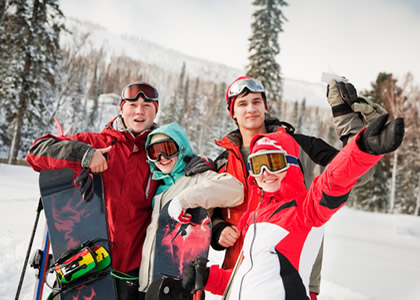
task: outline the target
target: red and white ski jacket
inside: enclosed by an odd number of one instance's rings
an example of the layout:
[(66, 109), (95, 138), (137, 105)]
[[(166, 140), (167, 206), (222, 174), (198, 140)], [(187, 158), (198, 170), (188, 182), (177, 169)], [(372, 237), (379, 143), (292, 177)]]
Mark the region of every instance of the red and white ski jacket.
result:
[(150, 222), (152, 207), (152, 200), (159, 182), (151, 180), (151, 176), (145, 152), (145, 142), (150, 131), (146, 131), (134, 137), (121, 123), (121, 119), (117, 117), (109, 123), (101, 133), (84, 132), (68, 137), (57, 137), (49, 134), (41, 137), (34, 142), (27, 155), (27, 161), (35, 171), (68, 167), (75, 170), (75, 177), (81, 172), (81, 162), (87, 150), (91, 148), (105, 148), (112, 145), (112, 149), (108, 153), (108, 169), (102, 174), (110, 240), (118, 246), (112, 248), (112, 260), (113, 268), (122, 272), (127, 272), (139, 268), (142, 255), (142, 249), (147, 227)]
[[(242, 216), (250, 206), (253, 211), (258, 205), (258, 199), (257, 195), (253, 195), (251, 190), (247, 184), (247, 164), (243, 159), (240, 150), (242, 142), (242, 137), (239, 130), (235, 130), (215, 143), (219, 146), (226, 149), (216, 160), (216, 164), (219, 168), (219, 173), (227, 173), (231, 174), (244, 184), (244, 203), (235, 207), (221, 208), (221, 218), (228, 223), (237, 226)], [(295, 133), (293, 137), (297, 142), (302, 150), (299, 154), (299, 160), (304, 166), (305, 180), (308, 185), (313, 181), (312, 170), (316, 163), (324, 167), (329, 163), (338, 152), (338, 150), (324, 142), (320, 139)], [(229, 269), (234, 267), (243, 245), (243, 237), (241, 236), (232, 247), (226, 248), (223, 269)], [(275, 120), (265, 120), (266, 129), (268, 133), (272, 133), (285, 130), (283, 126), (287, 126), (289, 131), (295, 131), (289, 124)], [(217, 241), (220, 236), (216, 233), (219, 221), (213, 222), (213, 236), (212, 246), (218, 250), (222, 250)]]
[[(205, 289), (216, 294), (225, 294), (230, 299), (309, 299), (309, 277), (322, 240), (323, 230), (322, 226), (345, 204), (349, 193), (359, 177), (365, 173), (381, 159), (382, 155), (372, 155), (362, 152), (355, 143), (359, 136), (342, 149), (332, 161), (324, 172), (313, 181), (309, 191), (306, 190), (303, 179), (303, 175), (298, 166), (291, 165), (285, 177), (282, 182), (280, 190), (274, 193), (263, 193), (251, 176), (248, 181), (253, 193), (259, 194), (260, 202), (255, 210), (249, 209), (241, 219), (239, 226), (244, 236), (244, 244), (242, 248), (242, 259), (233, 270), (224, 270), (216, 266), (211, 266), (209, 277)], [(299, 147), (294, 139), (286, 133), (281, 132), (264, 135), (278, 141), (289, 155), (299, 157)]]

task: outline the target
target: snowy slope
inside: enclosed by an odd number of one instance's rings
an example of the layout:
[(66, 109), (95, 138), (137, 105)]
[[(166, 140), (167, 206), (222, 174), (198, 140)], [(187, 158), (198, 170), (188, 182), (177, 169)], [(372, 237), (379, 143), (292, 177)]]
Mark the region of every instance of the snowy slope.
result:
[[(420, 218), (406, 215), (388, 215), (356, 211), (348, 208), (344, 208), (334, 216), (326, 228), (325, 247), (320, 300), (393, 300), (397, 299), (410, 300), (420, 300)], [(14, 299), (30, 234), (33, 225), (39, 194), (37, 173), (33, 172), (31, 168), (27, 167), (0, 164), (0, 209), (2, 216), (0, 223), (0, 300)], [(34, 281), (34, 271), (28, 267), (20, 299), (31, 300)], [(44, 222), (42, 217), (34, 244), (34, 248), (39, 248)], [(222, 253), (211, 252), (211, 263), (220, 263)], [(211, 296), (206, 299), (219, 299), (219, 297)]]
[[(98, 25), (86, 21), (82, 21), (72, 18), (68, 18), (66, 25), (71, 31), (82, 33), (88, 32), (90, 41), (93, 48), (97, 49), (104, 48), (107, 54), (112, 55), (124, 55), (147, 63), (156, 65), (169, 72), (178, 74), (185, 61), (187, 74), (191, 77), (195, 77), (199, 76), (201, 80), (211, 80), (215, 82), (224, 82), (229, 84), (235, 79), (245, 73), (245, 71), (221, 64), (211, 60), (211, 56), (208, 60), (189, 56), (174, 50), (163, 47), (155, 43), (146, 40), (131, 36), (124, 36), (113, 33)], [(313, 106), (329, 107), (325, 97), (326, 85), (320, 81), (313, 83), (295, 79), (285, 78), (283, 89), (283, 99), (286, 101), (301, 101), (306, 97), (306, 105)], [(62, 41), (63, 45), (70, 44), (72, 40), (70, 35), (64, 35)], [(320, 69), (320, 80), (322, 71)]]

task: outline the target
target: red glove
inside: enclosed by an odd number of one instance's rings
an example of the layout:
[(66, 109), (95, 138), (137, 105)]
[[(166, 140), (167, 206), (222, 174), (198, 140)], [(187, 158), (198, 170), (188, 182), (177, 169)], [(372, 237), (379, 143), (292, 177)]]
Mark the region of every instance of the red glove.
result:
[(312, 292), (310, 292), (310, 300), (317, 300), (317, 295), (319, 294)]

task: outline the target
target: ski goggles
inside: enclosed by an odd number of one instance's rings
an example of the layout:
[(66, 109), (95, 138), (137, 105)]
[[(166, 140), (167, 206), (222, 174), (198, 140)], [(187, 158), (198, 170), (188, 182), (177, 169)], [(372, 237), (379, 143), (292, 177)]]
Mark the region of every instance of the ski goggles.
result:
[(297, 160), (295, 157), (287, 155), (286, 151), (276, 150), (268, 150), (266, 151), (262, 151), (252, 154), (248, 158), (248, 165), (249, 171), (251, 176), (256, 177), (260, 176), (263, 173), (264, 169), (268, 172), (272, 174), (279, 173), (285, 171), (289, 168), (290, 164), (297, 164)]
[(170, 159), (178, 155), (179, 151), (179, 147), (178, 146), (173, 140), (169, 139), (165, 139), (153, 144), (150, 144), (146, 149), (146, 153), (148, 160), (153, 161), (151, 162), (156, 162), (160, 160), (162, 155), (167, 159)]
[(256, 79), (252, 78), (247, 78), (236, 81), (230, 87), (228, 92), (228, 96), (229, 98), (238, 96), (239, 95), (243, 92), (245, 88), (252, 92), (259, 92), (264, 93), (265, 91), (264, 87), (261, 82)]
[(121, 100), (132, 101), (136, 101), (140, 95), (142, 95), (144, 99), (144, 100), (153, 102), (158, 101), (158, 94), (157, 90), (150, 85), (146, 83), (139, 82), (135, 82), (135, 83), (130, 84), (123, 88), (121, 95)]

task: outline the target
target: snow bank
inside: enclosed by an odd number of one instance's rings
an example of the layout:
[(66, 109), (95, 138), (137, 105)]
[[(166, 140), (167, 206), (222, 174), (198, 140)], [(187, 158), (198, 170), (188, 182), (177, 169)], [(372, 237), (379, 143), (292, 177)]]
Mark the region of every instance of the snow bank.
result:
[[(344, 208), (334, 216), (326, 228), (324, 255), (320, 300), (393, 300), (397, 299), (412, 300), (420, 299), (420, 290), (418, 286), (420, 279), (420, 218), (406, 215), (388, 215), (376, 213), (370, 213)], [(35, 216), (39, 197), (38, 174), (28, 167), (0, 164), (0, 210), (2, 214), (0, 221), (0, 300), (14, 299)], [(31, 300), (34, 283), (34, 270), (28, 267), (20, 299)], [(33, 248), (39, 248), (45, 220), (41, 217)], [(223, 252), (210, 251), (210, 263), (220, 263), (223, 258)], [(209, 294), (206, 299), (221, 299)]]

